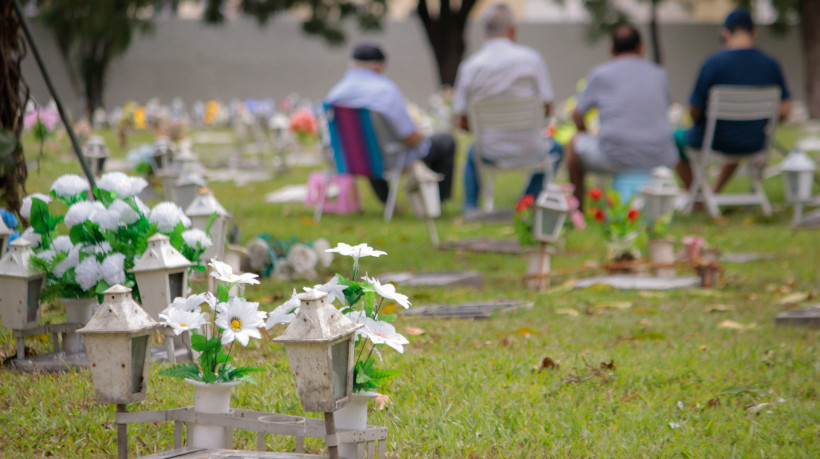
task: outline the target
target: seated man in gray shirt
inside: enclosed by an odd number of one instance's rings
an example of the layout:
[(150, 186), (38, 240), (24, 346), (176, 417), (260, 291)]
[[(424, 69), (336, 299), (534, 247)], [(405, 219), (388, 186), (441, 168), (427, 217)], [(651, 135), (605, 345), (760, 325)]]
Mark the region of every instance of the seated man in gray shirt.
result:
[[(587, 86), (579, 96), (573, 118), (579, 131), (567, 146), (567, 152), (570, 180), (575, 188), (574, 194), (582, 205), (585, 193), (584, 176), (586, 172), (615, 174), (648, 171), (657, 166), (674, 166), (677, 161), (677, 154), (674, 143), (671, 139), (671, 127), (667, 120), (667, 110), (671, 102), (666, 72), (658, 66), (642, 58), (643, 47), (639, 33), (632, 25), (622, 25), (613, 32), (611, 52), (614, 59), (595, 68), (587, 78)], [(584, 114), (593, 107), (598, 107), (601, 130), (598, 138), (586, 133)]]

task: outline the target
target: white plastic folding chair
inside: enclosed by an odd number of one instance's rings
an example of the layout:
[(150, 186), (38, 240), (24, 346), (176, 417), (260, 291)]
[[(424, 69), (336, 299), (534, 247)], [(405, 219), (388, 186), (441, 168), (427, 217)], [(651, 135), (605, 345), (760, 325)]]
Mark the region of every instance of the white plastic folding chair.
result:
[[(543, 131), (546, 125), (546, 119), (543, 102), (537, 98), (519, 98), (517, 99), (487, 99), (471, 104), (469, 111), (470, 128), (474, 135), (474, 154), (473, 159), (480, 183), (484, 212), (490, 212), (494, 209), (495, 172), (500, 169), (507, 170), (511, 169), (544, 172), (544, 187), (552, 178), (552, 168), (554, 160), (548, 152), (548, 146), (543, 137)], [(488, 141), (502, 144), (514, 153), (507, 157), (493, 158), (492, 164), (482, 161)], [(514, 165), (505, 167), (509, 162)]]
[[(712, 217), (720, 216), (720, 206), (733, 206), (760, 205), (765, 215), (771, 215), (772, 209), (763, 187), (763, 173), (768, 159), (771, 142), (777, 125), (781, 95), (779, 86), (756, 87), (746, 86), (715, 86), (710, 89), (706, 113), (706, 126), (701, 150), (687, 149), (685, 153), (690, 162), (693, 179), (685, 212), (689, 215), (697, 202), (703, 202)], [(742, 155), (728, 155), (711, 149), (718, 120), (735, 121), (766, 120), (765, 131), (765, 142), (761, 150)], [(709, 182), (707, 171), (709, 163), (714, 159), (718, 159), (724, 162), (746, 162), (752, 184), (750, 193), (713, 193)]]

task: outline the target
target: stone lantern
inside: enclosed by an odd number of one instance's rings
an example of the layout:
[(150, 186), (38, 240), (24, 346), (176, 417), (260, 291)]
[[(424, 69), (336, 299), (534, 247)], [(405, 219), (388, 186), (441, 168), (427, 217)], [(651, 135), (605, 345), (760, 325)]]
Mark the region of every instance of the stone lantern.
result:
[(168, 138), (164, 136), (158, 136), (152, 151), (152, 166), (156, 174), (160, 175), (161, 173), (170, 169), (174, 162), (173, 146)]
[(176, 180), (174, 186), (174, 193), (175, 201), (182, 209), (186, 209), (193, 201), (200, 189), (208, 185), (204, 177), (200, 174), (196, 172), (182, 172), (180, 176)]
[(168, 236), (158, 233), (148, 239), (148, 247), (131, 271), (135, 274), (137, 284), (139, 289), (143, 307), (154, 319), (158, 321), (158, 314), (164, 309), (177, 297), (185, 296), (188, 283), (188, 268), (193, 264), (173, 247)]
[(300, 301), (300, 309), (283, 334), (273, 341), (284, 343), (292, 372), (295, 379), (302, 405), (305, 411), (332, 413), (348, 403), (352, 392), (355, 331), (364, 325), (356, 325), (334, 307), (327, 303), (327, 293), (315, 290), (297, 295)]
[(532, 235), (533, 240), (544, 242), (555, 243), (559, 237), (565, 221), (569, 212), (569, 207), (566, 194), (559, 189), (549, 184), (539, 195), (534, 204), (533, 209), (534, 214), (533, 218)]
[(30, 257), (34, 255), (30, 242), (21, 238), (11, 242), (9, 251), (0, 259), (0, 316), (4, 327), (14, 330), (23, 330), (38, 327), (40, 314), (40, 306), (39, 295), (46, 277), (45, 273), (33, 267), (30, 263)]
[(98, 176), (102, 173), (106, 161), (110, 155), (110, 152), (103, 138), (98, 135), (93, 135), (86, 143), (83, 148), (83, 153), (88, 163), (93, 175)]
[(193, 227), (205, 231), (207, 225), (212, 215), (216, 215), (209, 230), (209, 235), (212, 241), (212, 246), (205, 251), (201, 258), (207, 260), (214, 258), (222, 260), (225, 248), (225, 241), (231, 216), (217, 200), (210, 189), (204, 188), (200, 188), (197, 195), (191, 203), (185, 210), (185, 214), (191, 219)]
[(794, 150), (786, 157), (781, 166), (781, 170), (783, 174), (783, 181), (785, 190), (786, 198), (790, 203), (803, 203), (811, 200), (813, 182), (816, 168), (815, 162), (804, 152), (800, 150)]
[(153, 330), (160, 326), (131, 296), (131, 289), (118, 284), (105, 291), (103, 303), (87, 324), (76, 332), (84, 335), (86, 350), (98, 401), (102, 403), (121, 404), (140, 402), (145, 396), (148, 370), (151, 361), (149, 341)]
[(174, 158), (174, 168), (178, 173), (183, 174), (187, 172), (195, 172), (201, 174), (204, 169), (200, 163), (195, 153), (191, 149), (189, 145), (185, 145)]
[(0, 218), (0, 259), (6, 253), (10, 238), (13, 233), (11, 229), (7, 227), (2, 218)]
[(406, 188), (413, 211), (416, 216), (422, 218), (438, 218), (441, 214), (441, 202), (438, 182), (444, 179), (443, 175), (430, 171), (421, 161), (413, 163), (411, 168), (411, 172), (407, 181)]
[(644, 201), (643, 215), (645, 220), (651, 224), (655, 222), (663, 216), (674, 211), (675, 207), (675, 202), (680, 190), (674, 176), (672, 170), (666, 167), (658, 167), (653, 169), (650, 177), (647, 183), (641, 191)]

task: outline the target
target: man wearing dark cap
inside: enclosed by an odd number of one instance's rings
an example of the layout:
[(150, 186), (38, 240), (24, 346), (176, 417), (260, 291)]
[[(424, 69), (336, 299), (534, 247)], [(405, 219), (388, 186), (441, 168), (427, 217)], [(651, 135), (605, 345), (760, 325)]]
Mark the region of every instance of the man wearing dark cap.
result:
[[(788, 115), (790, 94), (779, 63), (755, 47), (756, 30), (750, 11), (740, 8), (733, 11), (727, 16), (720, 33), (724, 49), (708, 57), (701, 68), (690, 99), (690, 113), (695, 124), (689, 131), (675, 131), (675, 141), (678, 147), (681, 160), (676, 169), (687, 188), (692, 184), (691, 166), (682, 151), (687, 147), (697, 149), (701, 148), (705, 131), (705, 114), (710, 87), (717, 85), (758, 86), (779, 86), (781, 90), (780, 116), (784, 118)], [(753, 121), (717, 121), (712, 148), (728, 155), (742, 155), (757, 152), (763, 148), (765, 140), (765, 120)], [(727, 163), (723, 167), (714, 187), (715, 192), (720, 192), (736, 170), (738, 163)]]
[[(392, 128), (394, 134), (409, 148), (407, 165), (416, 160), (421, 160), (428, 168), (444, 176), (439, 186), (441, 200), (445, 201), (451, 197), (455, 151), (456, 146), (453, 137), (448, 134), (437, 134), (427, 137), (419, 129), (409, 115), (404, 97), (398, 86), (384, 75), (386, 56), (382, 49), (374, 43), (362, 42), (354, 47), (351, 66), (340, 81), (331, 89), (324, 101), (329, 104), (352, 108), (364, 108), (383, 115)], [(387, 202), (389, 187), (386, 181), (378, 179), (370, 179), (371, 185), (378, 198), (383, 202)]]

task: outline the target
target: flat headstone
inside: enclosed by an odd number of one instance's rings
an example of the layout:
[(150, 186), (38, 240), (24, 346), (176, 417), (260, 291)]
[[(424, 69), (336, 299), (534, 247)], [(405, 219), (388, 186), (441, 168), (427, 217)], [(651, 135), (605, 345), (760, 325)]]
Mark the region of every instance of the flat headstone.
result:
[(518, 240), (512, 239), (507, 240), (499, 239), (467, 239), (467, 240), (443, 242), (439, 244), (439, 249), (452, 250), (461, 250), (479, 252), (501, 253), (512, 254), (519, 254), (524, 252)]
[(264, 200), (267, 203), (284, 203), (295, 202), (297, 203), (304, 202), (307, 195), (307, 185), (287, 185), (287, 186), (266, 194)]
[(233, 181), (240, 186), (252, 182), (270, 181), (273, 177), (272, 173), (264, 170), (252, 170), (222, 169), (220, 170), (209, 170), (204, 174), (208, 181), (215, 182)]
[(192, 134), (192, 139), (195, 144), (233, 144), (235, 141), (235, 137), (233, 133), (227, 132), (210, 132), (206, 131), (204, 132), (196, 132)]
[(488, 319), (495, 311), (508, 312), (523, 307), (530, 308), (534, 305), (530, 302), (516, 300), (500, 300), (488, 302), (474, 302), (458, 304), (443, 304), (415, 307), (401, 312), (405, 315), (444, 318)]
[(763, 260), (770, 260), (776, 258), (774, 254), (768, 253), (757, 253), (752, 252), (748, 253), (725, 253), (720, 255), (720, 262), (742, 263), (746, 263), (754, 261)]
[(580, 289), (589, 287), (593, 285), (602, 284), (611, 286), (617, 289), (632, 290), (660, 290), (683, 289), (691, 288), (700, 286), (701, 281), (699, 277), (694, 276), (688, 277), (663, 278), (648, 276), (624, 275), (607, 275), (578, 280), (575, 284), (575, 288)]
[(514, 211), (511, 209), (500, 209), (487, 212), (479, 211), (473, 211), (464, 215), (462, 219), (464, 223), (471, 222), (496, 223), (512, 223), (514, 216)]
[(776, 316), (775, 323), (777, 325), (790, 325), (807, 326), (813, 328), (820, 328), (820, 305), (818, 305), (813, 307), (788, 311), (780, 314)]
[(380, 281), (385, 282), (390, 282), (407, 286), (434, 286), (438, 287), (451, 286), (470, 286), (480, 288), (483, 283), (483, 277), (481, 273), (474, 271), (464, 271), (460, 272), (424, 272), (414, 273), (408, 272), (394, 273), (390, 273), (380, 276)]
[(142, 456), (143, 459), (167, 459), (174, 458), (197, 459), (214, 459), (218, 458), (227, 459), (250, 459), (254, 458), (263, 459), (321, 459), (328, 456), (320, 455), (307, 454), (284, 452), (232, 450), (222, 449), (208, 449), (192, 447), (183, 448), (171, 450), (146, 456)]
[(801, 220), (796, 224), (795, 223), (795, 227), (800, 228), (820, 228), (820, 209), (805, 214)]

